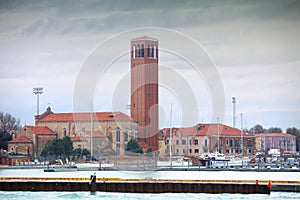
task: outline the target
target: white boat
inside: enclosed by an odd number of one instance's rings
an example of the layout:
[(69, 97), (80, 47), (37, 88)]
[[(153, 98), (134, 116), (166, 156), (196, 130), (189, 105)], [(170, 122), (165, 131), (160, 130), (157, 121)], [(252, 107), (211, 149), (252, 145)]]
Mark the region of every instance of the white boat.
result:
[(226, 156), (223, 154), (217, 152), (215, 153), (207, 153), (200, 156), (199, 160), (203, 166), (218, 167), (222, 167), (226, 168), (233, 167), (241, 167), (249, 165), (250, 161), (250, 159), (248, 158), (240, 158), (233, 156)]
[(84, 163), (76, 163), (75, 166), (79, 169), (85, 169), (83, 168), (87, 169), (96, 168), (98, 169), (103, 168), (109, 168), (114, 166), (114, 164), (94, 162), (88, 162)]
[(157, 161), (157, 166), (160, 167), (166, 167), (170, 166), (177, 167), (187, 167), (192, 165), (192, 162), (188, 159), (180, 158), (174, 159), (174, 156), (172, 159), (172, 166), (170, 162), (171, 161)]

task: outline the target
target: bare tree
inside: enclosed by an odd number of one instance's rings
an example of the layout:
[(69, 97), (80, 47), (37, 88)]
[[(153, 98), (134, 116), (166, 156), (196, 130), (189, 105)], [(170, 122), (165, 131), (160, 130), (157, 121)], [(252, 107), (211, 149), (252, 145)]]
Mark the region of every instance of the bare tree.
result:
[(0, 130), (5, 131), (15, 131), (20, 129), (21, 127), (20, 119), (17, 119), (10, 114), (11, 113), (6, 113), (0, 112)]

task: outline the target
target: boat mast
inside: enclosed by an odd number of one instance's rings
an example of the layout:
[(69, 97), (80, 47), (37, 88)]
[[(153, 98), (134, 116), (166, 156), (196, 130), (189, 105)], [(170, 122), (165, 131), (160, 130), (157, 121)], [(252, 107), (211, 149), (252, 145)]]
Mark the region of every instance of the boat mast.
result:
[(219, 124), (219, 117), (217, 117), (217, 132), (218, 130), (217, 136), (218, 134), (217, 143), (217, 152), (220, 153), (219, 151), (220, 149), (220, 141), (219, 143), (220, 137)]
[(170, 131), (169, 144), (169, 148), (170, 154), (169, 152), (170, 159), (169, 157), (170, 161), (170, 168), (172, 168), (172, 105), (171, 103), (170, 118)]
[(93, 109), (92, 108), (92, 104), (91, 102), (91, 106), (90, 119), (90, 123), (91, 129), (90, 127), (91, 131), (90, 136), (90, 140), (91, 142), (90, 141), (91, 153), (91, 160), (92, 162), (93, 154), (93, 126), (92, 113)]
[(241, 154), (243, 157), (243, 113), (241, 113)]

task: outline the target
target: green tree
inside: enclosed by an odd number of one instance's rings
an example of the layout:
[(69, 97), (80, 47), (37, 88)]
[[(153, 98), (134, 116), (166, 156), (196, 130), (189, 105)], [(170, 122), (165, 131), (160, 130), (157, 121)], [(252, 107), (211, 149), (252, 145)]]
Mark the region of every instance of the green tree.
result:
[(82, 157), (83, 156), (89, 157), (90, 156), (90, 152), (85, 148), (84, 149), (78, 148), (71, 151), (73, 152), (71, 154), (74, 158), (76, 155), (79, 159), (80, 161)]
[(126, 151), (134, 153), (143, 153), (142, 147), (140, 146), (136, 140), (132, 139), (128, 142)]
[(72, 152), (73, 148), (73, 144), (70, 137), (67, 136), (63, 138), (62, 139), (58, 138), (55, 139), (51, 141), (52, 140), (47, 141), (47, 142), (44, 149), (42, 150), (41, 155), (42, 157), (47, 158), (57, 159), (58, 158), (65, 158), (70, 156)]
[(261, 133), (265, 133), (266, 131), (266, 129), (262, 128), (264, 127), (258, 124), (256, 125), (249, 130), (249, 132), (256, 134)]
[(299, 151), (300, 149), (299, 150), (300, 146), (300, 130), (294, 127), (290, 128), (287, 128), (286, 133), (291, 134), (296, 136), (296, 151)]
[(282, 129), (278, 127), (272, 127), (268, 129), (267, 132), (270, 133), (282, 133)]
[(13, 139), (12, 138), (12, 137), (7, 131), (1, 130), (0, 133), (0, 149), (8, 150), (8, 142)]

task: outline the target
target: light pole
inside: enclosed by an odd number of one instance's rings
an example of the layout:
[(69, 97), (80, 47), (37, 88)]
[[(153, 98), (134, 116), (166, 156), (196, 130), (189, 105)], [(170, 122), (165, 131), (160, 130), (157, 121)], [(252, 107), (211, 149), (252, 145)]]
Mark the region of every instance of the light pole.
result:
[(33, 92), (36, 96), (37, 94), (37, 117), (39, 114), (39, 94), (40, 96), (43, 92), (43, 87), (35, 87), (37, 88), (33, 88)]
[(233, 126), (235, 129), (235, 120), (236, 106), (236, 101), (235, 97), (232, 97), (233, 109)]

